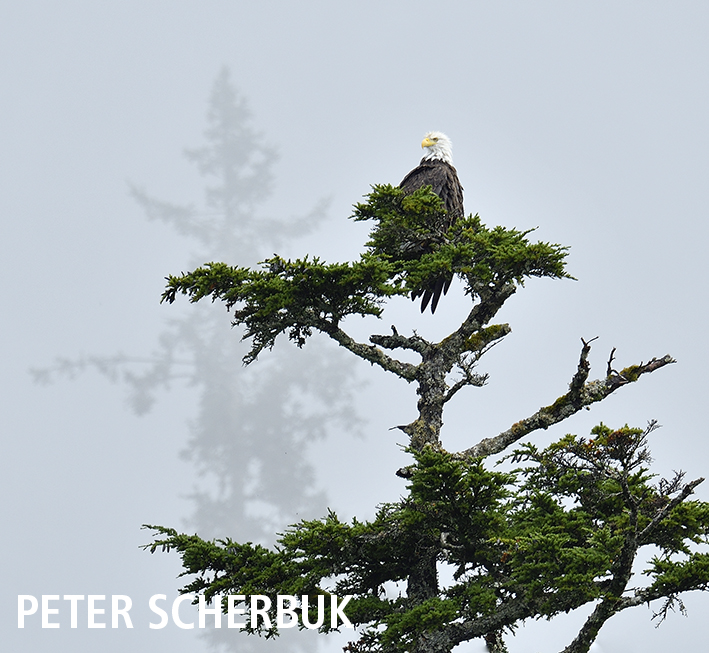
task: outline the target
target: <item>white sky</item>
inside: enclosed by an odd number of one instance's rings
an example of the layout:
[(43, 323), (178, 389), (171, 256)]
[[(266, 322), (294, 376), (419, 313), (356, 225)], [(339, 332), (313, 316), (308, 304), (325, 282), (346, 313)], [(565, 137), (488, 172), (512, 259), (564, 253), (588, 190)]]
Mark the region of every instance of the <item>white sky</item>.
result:
[[(194, 471), (179, 459), (193, 395), (178, 387), (145, 419), (129, 413), (121, 390), (94, 376), (42, 388), (33, 384), (27, 370), (49, 364), (58, 355), (149, 351), (166, 320), (188, 309), (186, 301), (172, 307), (157, 305), (165, 276), (188, 266), (190, 246), (156, 223), (148, 223), (127, 192), (127, 179), (172, 202), (200, 201), (202, 182), (182, 156), (182, 147), (200, 145), (209, 91), (223, 64), (250, 103), (257, 125), (281, 153), (271, 211), (284, 215), (302, 213), (322, 197), (330, 198), (329, 223), (317, 237), (291, 245), (285, 254), (317, 253), (330, 260), (355, 258), (367, 233), (345, 218), (372, 183), (397, 183), (420, 159), (419, 141), (426, 131), (439, 129), (451, 136), (468, 212), (478, 212), (486, 223), (537, 229), (538, 238), (570, 245), (569, 270), (579, 281), (533, 281), (504, 307), (514, 332), (489, 355), (490, 386), (458, 397), (446, 418), (444, 445), (457, 450), (496, 433), (562, 395), (577, 363), (581, 337), (599, 337), (592, 354), (593, 378), (603, 375), (610, 348), (616, 346), (618, 367), (670, 353), (679, 361), (533, 440), (541, 444), (570, 431), (585, 433), (595, 423), (644, 425), (652, 417), (664, 425), (652, 441), (658, 472), (686, 469), (689, 479), (709, 474), (705, 425), (707, 340), (705, 252), (708, 233), (709, 4), (701, 2), (324, 2), (149, 1), (29, 1), (0, 4), (0, 274), (3, 281), (0, 412), (3, 454), (0, 458), (0, 521), (3, 525), (0, 606), (0, 637), (10, 650), (139, 650), (206, 651), (191, 633), (168, 629), (46, 631), (16, 628), (16, 594), (127, 594), (141, 604), (152, 594), (175, 592), (176, 557), (150, 556), (136, 548), (148, 539), (141, 522), (178, 526), (188, 512)], [(402, 461), (391, 426), (411, 420), (413, 392), (363, 363), (361, 376), (372, 381), (362, 402), (370, 413), (367, 440), (328, 441), (314, 456), (321, 482), (339, 513), (367, 516), (376, 502), (395, 499), (403, 487), (392, 473)], [(688, 596), (689, 619), (676, 615), (656, 631), (644, 607), (617, 617), (602, 633), (597, 648), (605, 653), (657, 652), (707, 641), (709, 597)], [(386, 332), (391, 321), (439, 336), (464, 313), (464, 298), (451, 293), (432, 320), (402, 304), (372, 330)], [(513, 653), (559, 651), (568, 641), (571, 625), (536, 624), (509, 642)], [(698, 497), (709, 501), (709, 487), (699, 486)], [(352, 492), (369, 472), (365, 491)]]

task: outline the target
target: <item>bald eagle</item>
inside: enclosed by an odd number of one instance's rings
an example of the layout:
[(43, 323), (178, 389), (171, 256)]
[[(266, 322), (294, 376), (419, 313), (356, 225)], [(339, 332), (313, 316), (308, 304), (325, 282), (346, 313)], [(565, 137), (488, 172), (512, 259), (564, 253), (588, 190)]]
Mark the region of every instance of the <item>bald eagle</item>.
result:
[[(456, 169), (452, 166), (452, 143), (444, 133), (434, 131), (426, 134), (421, 145), (426, 151), (419, 165), (406, 175), (399, 186), (407, 195), (425, 186), (431, 186), (433, 191), (442, 199), (446, 213), (445, 220), (440, 224), (434, 226), (431, 241), (443, 242), (443, 236), (456, 221), (464, 216), (463, 199), (463, 189), (458, 178)], [(415, 290), (412, 294), (412, 301), (422, 296), (421, 313), (425, 311), (430, 301), (431, 310), (434, 314), (441, 295), (447, 293), (452, 280), (452, 275), (447, 274), (432, 279), (422, 288)]]

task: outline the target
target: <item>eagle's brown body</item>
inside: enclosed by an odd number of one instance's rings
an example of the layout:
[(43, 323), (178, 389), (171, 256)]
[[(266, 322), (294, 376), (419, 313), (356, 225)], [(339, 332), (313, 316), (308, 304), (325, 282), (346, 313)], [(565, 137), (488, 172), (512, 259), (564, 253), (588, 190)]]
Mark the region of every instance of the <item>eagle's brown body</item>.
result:
[[(445, 222), (434, 227), (438, 233), (432, 235), (431, 242), (439, 240), (457, 220), (464, 216), (463, 199), (463, 189), (458, 178), (456, 168), (452, 165), (451, 144), (447, 137), (439, 132), (431, 132), (423, 139), (422, 146), (430, 151), (421, 161), (419, 165), (406, 175), (399, 186), (405, 193), (409, 194), (425, 186), (431, 186), (433, 191), (442, 199), (446, 211)], [(421, 313), (425, 311), (430, 302), (431, 312), (435, 313), (440, 297), (448, 291), (453, 275), (447, 274), (429, 280), (426, 286), (412, 292), (412, 301), (422, 296)]]
[(430, 185), (433, 192), (441, 198), (447, 213), (448, 222), (446, 229), (464, 215), (463, 200), (463, 189), (458, 179), (457, 172), (453, 166), (445, 161), (438, 159), (428, 159), (424, 158), (417, 167), (407, 174), (399, 186), (405, 193), (409, 194), (422, 187)]

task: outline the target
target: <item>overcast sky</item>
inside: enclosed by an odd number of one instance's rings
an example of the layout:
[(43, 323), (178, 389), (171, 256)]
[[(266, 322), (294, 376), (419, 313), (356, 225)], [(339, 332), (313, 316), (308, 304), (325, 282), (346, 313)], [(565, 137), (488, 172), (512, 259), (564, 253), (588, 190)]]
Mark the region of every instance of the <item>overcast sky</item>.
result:
[[(142, 522), (180, 526), (189, 512), (196, 471), (180, 459), (196, 395), (177, 384), (145, 418), (130, 413), (123, 389), (92, 373), (46, 386), (34, 385), (28, 369), (50, 365), (56, 357), (115, 353), (148, 354), (168, 320), (191, 309), (185, 301), (159, 306), (165, 275), (187, 269), (195, 248), (160, 224), (148, 222), (127, 191), (129, 180), (174, 203), (200, 201), (203, 183), (181, 152), (201, 144), (210, 89), (223, 65), (250, 104), (255, 124), (280, 154), (270, 212), (283, 217), (302, 214), (321, 199), (329, 200), (328, 219), (317, 235), (287, 244), (284, 255), (317, 254), (331, 261), (355, 258), (361, 250), (367, 228), (346, 219), (372, 183), (397, 183), (419, 161), (421, 137), (434, 128), (450, 135), (468, 212), (479, 213), (486, 224), (537, 229), (537, 238), (570, 245), (569, 270), (579, 281), (534, 281), (512, 298), (500, 315), (514, 330), (480, 368), (491, 373), (489, 386), (459, 394), (445, 418), (443, 445), (455, 451), (497, 433), (564, 393), (577, 364), (581, 337), (594, 338), (592, 379), (602, 375), (612, 346), (620, 368), (669, 353), (679, 361), (533, 440), (541, 445), (570, 431), (585, 435), (594, 423), (644, 425), (651, 418), (663, 424), (651, 442), (659, 474), (683, 468), (691, 479), (709, 474), (705, 410), (707, 391), (706, 272), (709, 196), (709, 5), (703, 2), (423, 2), (143, 1), (108, 2), (27, 0), (0, 4), (0, 274), (3, 281), (0, 412), (3, 455), (0, 459), (2, 545), (0, 636), (13, 651), (207, 651), (192, 631), (147, 629), (146, 597), (160, 593), (175, 596), (177, 556), (150, 555), (137, 548), (149, 539)], [(319, 485), (342, 516), (372, 516), (376, 502), (397, 499), (404, 486), (393, 474), (403, 459), (393, 426), (413, 419), (414, 391), (361, 362), (360, 379), (369, 381), (358, 404), (366, 423), (365, 438), (331, 438), (312, 454)], [(135, 630), (16, 629), (16, 594), (128, 594), (135, 603)], [(618, 616), (602, 631), (596, 651), (629, 653), (700, 647), (709, 634), (709, 596), (687, 596), (688, 619), (676, 614), (655, 631), (646, 606)], [(351, 326), (360, 339), (395, 322), (400, 331), (442, 336), (465, 314), (465, 297), (455, 287), (431, 319), (401, 299), (380, 324)], [(560, 624), (533, 624), (508, 641), (513, 653), (556, 652), (568, 643), (577, 615)], [(698, 487), (697, 497), (709, 501), (709, 485)]]

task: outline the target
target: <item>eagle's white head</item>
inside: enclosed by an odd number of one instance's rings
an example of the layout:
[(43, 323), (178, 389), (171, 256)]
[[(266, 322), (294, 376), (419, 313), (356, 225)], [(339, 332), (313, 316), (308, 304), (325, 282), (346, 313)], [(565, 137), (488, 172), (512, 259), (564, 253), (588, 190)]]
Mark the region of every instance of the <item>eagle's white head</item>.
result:
[(449, 138), (441, 132), (434, 131), (426, 134), (421, 144), (422, 148), (426, 149), (423, 159), (436, 159), (441, 160), (453, 165), (452, 156), (452, 144)]

